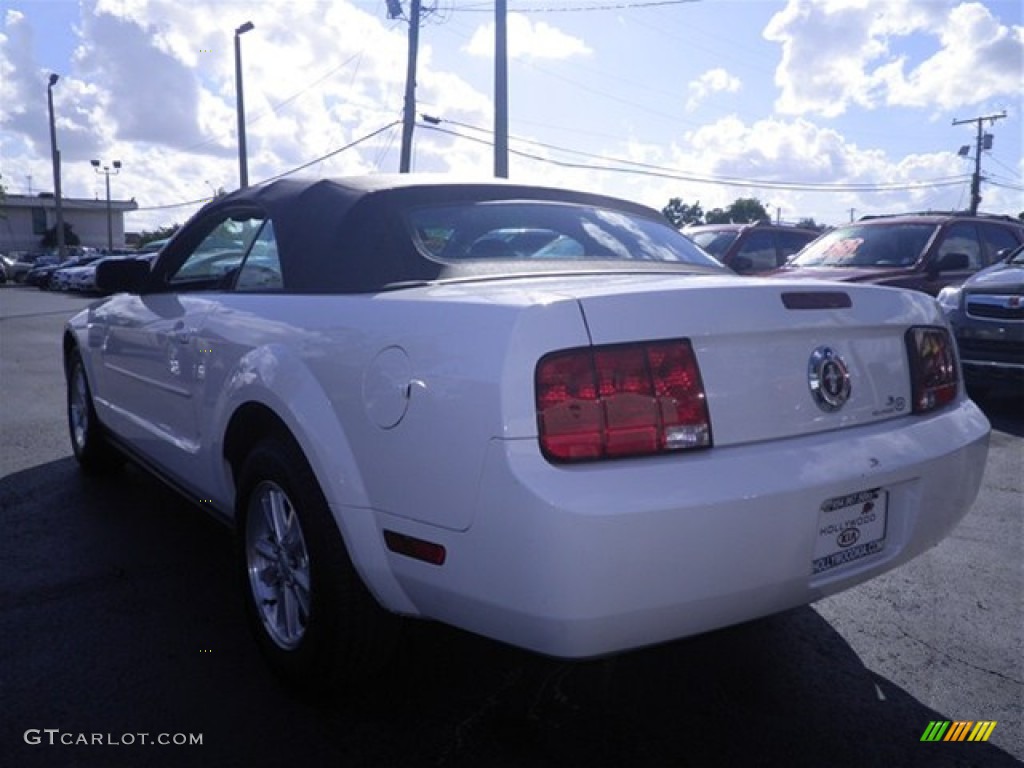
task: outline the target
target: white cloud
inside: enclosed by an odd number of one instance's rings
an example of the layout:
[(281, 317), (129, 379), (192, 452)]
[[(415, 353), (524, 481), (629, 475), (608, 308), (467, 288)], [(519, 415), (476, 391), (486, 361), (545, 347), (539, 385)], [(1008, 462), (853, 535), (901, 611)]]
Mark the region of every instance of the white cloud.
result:
[(774, 215), (779, 208), (783, 219), (793, 222), (810, 215), (822, 223), (838, 224), (847, 219), (850, 207), (861, 213), (933, 208), (932, 200), (940, 200), (938, 207), (954, 207), (946, 201), (959, 190), (937, 192), (934, 187), (886, 192), (826, 192), (804, 189), (773, 189), (748, 185), (739, 180), (832, 185), (910, 184), (964, 174), (963, 162), (951, 152), (922, 153), (894, 159), (876, 148), (861, 148), (831, 128), (820, 126), (805, 118), (756, 120), (748, 123), (736, 117), (728, 117), (685, 134), (682, 142), (666, 148), (655, 145), (634, 145), (631, 159), (677, 170), (680, 176), (736, 179), (735, 184), (649, 178), (629, 181), (639, 200), (659, 209), (672, 197), (680, 197), (688, 203), (700, 202), (705, 210), (726, 206), (739, 197), (757, 197)]
[[(250, 19), (256, 27), (242, 38), (250, 180), (258, 181), (308, 162), (381, 129), (401, 117), (406, 63), (406, 25), (384, 20), (383, 9), (336, 0), (297, 0), (244, 5), (216, 0), (81, 0), (73, 33), (77, 52), (54, 91), (65, 194), (77, 197), (103, 196), (102, 178), (93, 173), (89, 159), (122, 160), (125, 169), (111, 184), (114, 197), (134, 197), (145, 207), (207, 197), (211, 186), (234, 189), (238, 178), (233, 45), (233, 29)], [(963, 161), (946, 152), (899, 157), (887, 155), (877, 132), (837, 120), (828, 129), (807, 118), (758, 119), (772, 88), (745, 71), (743, 84), (730, 72), (716, 67), (677, 79), (648, 106), (607, 39), (599, 47), (613, 69), (559, 97), (589, 115), (604, 96), (618, 105), (602, 122), (552, 117), (534, 107), (551, 105), (551, 95), (537, 88), (512, 106), (512, 146), (565, 161), (558, 151), (515, 144), (525, 127), (538, 126), (536, 140), (698, 174), (793, 181), (881, 183), (970, 173)], [(895, 103), (936, 107), (977, 94), (1008, 93), (1009, 129), (1018, 117), (1021, 29), (998, 24), (983, 7), (954, 0), (792, 0), (773, 20), (768, 33), (782, 45), (777, 111), (828, 116)], [(629, 197), (659, 208), (673, 196), (719, 208), (740, 196), (755, 196), (788, 218), (810, 215), (835, 223), (852, 206), (863, 212), (933, 204), (915, 192), (884, 195), (815, 193), (703, 184), (556, 165), (512, 156), (512, 176), (517, 181), (576, 187)], [(52, 188), (45, 95), (44, 28), (35, 28), (31, 4), (23, 14), (7, 11), (0, 35), (0, 148), (5, 185), (20, 193), (31, 175), (35, 191)], [(421, 37), (417, 111), (484, 129), (443, 124), (439, 127), (477, 136), (481, 144), (416, 127), (413, 169), (489, 176), (494, 161), (487, 132), (494, 116), (488, 77), (478, 90), (445, 59), (459, 55), (454, 46), (441, 47), (439, 27)], [(593, 53), (585, 41), (531, 17), (509, 15), (510, 55), (522, 59), (578, 59)], [(397, 127), (302, 171), (309, 176), (396, 171), (400, 131)], [(700, 127), (673, 143), (681, 125), (694, 126), (682, 109), (699, 109), (742, 89), (743, 97), (733, 99), (738, 116)], [(129, 229), (149, 228), (185, 219), (196, 206), (130, 214)], [(989, 185), (984, 189), (986, 208), (1020, 211), (1020, 193)], [(490, 59), (493, 49), (493, 24), (478, 29), (463, 51)], [(531, 75), (569, 79), (537, 65)], [(1005, 87), (1006, 71), (1017, 72), (1017, 90)], [(857, 146), (842, 133), (848, 130), (871, 144)], [(647, 112), (673, 125), (662, 133)], [(1010, 146), (999, 132), (997, 148)], [(466, 70), (481, 63), (461, 59)], [(630, 90), (611, 91), (617, 81)], [(558, 131), (573, 138), (555, 141)]]
[[(542, 21), (534, 22), (523, 14), (509, 13), (507, 17), (507, 51), (509, 59), (543, 59), (562, 60), (577, 56), (586, 56), (592, 52), (583, 40), (573, 37)], [(493, 58), (495, 41), (495, 24), (491, 23), (478, 27), (464, 50), (472, 56)]]
[[(785, 8), (773, 17), (764, 31), (764, 38), (782, 45), (782, 57), (774, 78), (781, 92), (775, 106), (781, 113), (796, 114), (817, 113), (827, 117), (839, 116), (852, 107), (875, 108), (882, 105), (949, 108), (978, 104), (998, 96), (1019, 97), (1024, 51), (1024, 27), (1002, 25), (981, 3), (950, 0), (789, 0)], [(922, 49), (922, 61), (906, 73), (907, 55), (895, 55), (890, 48), (901, 37)]]
[[(88, 161), (93, 158), (122, 160), (123, 170), (111, 187), (115, 198), (135, 197), (143, 208), (206, 198), (212, 187), (236, 188), (238, 178), (233, 37), (235, 28), (250, 19), (256, 27), (242, 37), (250, 181), (257, 181), (281, 173), (365, 137), (401, 118), (407, 47), (406, 28), (350, 3), (309, 0), (243, 6), (212, 0), (85, 0), (77, 5), (71, 63), (64, 66), (54, 96), (65, 196), (91, 198), (103, 192)], [(5, 184), (15, 192), (25, 191), (30, 176), (34, 191), (50, 189), (49, 131), (45, 105), (47, 72), (34, 59), (43, 30), (32, 26), (32, 13), (4, 13), (0, 33), (0, 146)], [(431, 102), (443, 116), (478, 124), (490, 108), (490, 100), (457, 75), (433, 69), (431, 45), (422, 44), (418, 99)], [(306, 174), (335, 175), (397, 170), (398, 127), (307, 169)], [(163, 210), (146, 210), (127, 216), (129, 229), (149, 228), (187, 218), (197, 205)], [(416, 142), (426, 143), (426, 132), (420, 132)]]
[(901, 106), (950, 108), (981, 103), (995, 97), (1013, 94), (1018, 96), (1024, 83), (1024, 26), (1008, 27), (999, 23), (983, 5), (973, 3), (961, 5), (953, 10), (938, 33), (943, 48), (904, 76), (902, 59), (895, 68), (882, 73), (888, 89), (888, 104)]
[(686, 104), (687, 112), (695, 111), (706, 98), (713, 93), (721, 92), (732, 93), (738, 92), (741, 87), (741, 81), (728, 73), (725, 69), (715, 68), (705, 72), (698, 78), (688, 84), (689, 97)]

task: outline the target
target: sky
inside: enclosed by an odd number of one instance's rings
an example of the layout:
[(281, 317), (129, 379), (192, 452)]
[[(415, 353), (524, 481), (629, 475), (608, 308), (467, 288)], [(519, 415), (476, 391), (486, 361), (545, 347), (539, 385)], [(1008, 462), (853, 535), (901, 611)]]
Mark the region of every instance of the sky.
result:
[[(953, 122), (1006, 113), (982, 124), (993, 145), (982, 153), (982, 211), (1018, 215), (1024, 208), (1024, 2), (1009, 0), (508, 0), (509, 177), (515, 181), (598, 191), (661, 208), (674, 197), (708, 210), (754, 196), (778, 219), (836, 225), (867, 214), (969, 207), (977, 124)], [(0, 0), (0, 181), (10, 194), (53, 191), (47, 97), (49, 74), (61, 76), (52, 89), (64, 197), (103, 199), (104, 179), (89, 162), (123, 163), (110, 185), (113, 199), (136, 199), (140, 210), (126, 215), (126, 230), (140, 231), (185, 221), (214, 191), (239, 187), (234, 50), (234, 30), (249, 20), (255, 27), (241, 37), (250, 185), (284, 174), (324, 177), (398, 172), (410, 25), (406, 18), (389, 19), (384, 0)], [(417, 114), (412, 155), (412, 170), (483, 178), (494, 174), (494, 0), (425, 0), (416, 83)], [(411, 0), (399, 0), (408, 17)]]

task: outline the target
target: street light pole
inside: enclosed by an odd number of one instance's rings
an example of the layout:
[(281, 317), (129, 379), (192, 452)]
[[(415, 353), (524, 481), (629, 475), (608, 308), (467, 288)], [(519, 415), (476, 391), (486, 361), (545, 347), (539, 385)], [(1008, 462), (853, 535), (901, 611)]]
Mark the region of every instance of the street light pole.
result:
[(108, 253), (113, 252), (112, 219), (110, 183), (110, 176), (119, 174), (122, 165), (119, 160), (112, 161), (113, 170), (108, 166), (101, 166), (101, 162), (97, 159), (92, 159), (91, 163), (96, 173), (104, 175), (106, 183), (106, 201)]
[(240, 35), (252, 30), (254, 26), (250, 20), (235, 29), (234, 42), (236, 86), (236, 107), (238, 130), (239, 169), (240, 189), (248, 187), (247, 155), (244, 108), (243, 83), (241, 60)]
[(66, 248), (65, 244), (61, 186), (60, 154), (57, 147), (52, 88), (59, 81), (59, 75), (51, 73), (49, 77), (47, 92), (49, 115), (49, 123), (51, 143), (51, 156), (53, 171), (56, 221), (55, 227), (58, 252), (58, 260), (63, 261), (66, 255)]

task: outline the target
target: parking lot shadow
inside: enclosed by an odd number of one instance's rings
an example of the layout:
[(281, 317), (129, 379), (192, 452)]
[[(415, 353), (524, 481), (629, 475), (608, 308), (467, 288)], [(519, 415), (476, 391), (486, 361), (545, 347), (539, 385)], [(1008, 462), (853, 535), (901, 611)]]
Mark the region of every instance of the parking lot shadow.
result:
[(1024, 393), (1020, 386), (1014, 387), (1009, 384), (1001, 388), (989, 390), (982, 393), (972, 393), (973, 398), (989, 419), (994, 429), (1019, 437), (1024, 437)]
[[(66, 458), (0, 480), (0, 503), (6, 534), (0, 557), (4, 579), (0, 594), (0, 686), (5, 704), (0, 744), (5, 764), (21, 766), (110, 765), (327, 766), (673, 767), (698, 766), (1015, 766), (1021, 763), (992, 743), (921, 742), (929, 722), (954, 719), (959, 713), (937, 712), (864, 665), (841, 635), (810, 606), (695, 638), (606, 659), (576, 663), (547, 659), (432, 623), (410, 624), (394, 662), (374, 688), (341, 697), (329, 706), (311, 706), (286, 690), (269, 674), (248, 634), (240, 605), (229, 531), (145, 475), (132, 469), (102, 481), (84, 479)], [(201, 745), (153, 745), (139, 739), (138, 734), (201, 734)], [(75, 740), (82, 734), (107, 738), (90, 744)], [(46, 729), (58, 730), (56, 743), (48, 743)]]

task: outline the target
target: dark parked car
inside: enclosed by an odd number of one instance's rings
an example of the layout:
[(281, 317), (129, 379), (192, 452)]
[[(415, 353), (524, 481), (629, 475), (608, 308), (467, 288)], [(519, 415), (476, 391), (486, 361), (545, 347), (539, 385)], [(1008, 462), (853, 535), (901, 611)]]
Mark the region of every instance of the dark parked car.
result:
[(1005, 382), (1024, 383), (1024, 245), (1005, 261), (981, 271), (960, 286), (948, 286), (939, 293), (939, 302), (952, 325), (958, 344), (965, 378), (977, 393), (991, 385)]
[(137, 250), (137, 254), (144, 254), (157, 253), (169, 242), (171, 237), (150, 241), (141, 246)]
[(59, 261), (55, 256), (43, 255), (35, 259), (30, 269), (24, 275), (24, 282), (29, 285), (40, 287), (47, 287), (50, 276), (59, 266)]
[(54, 279), (58, 270), (63, 270), (88, 264), (100, 258), (100, 253), (91, 251), (74, 256), (62, 262), (46, 259), (45, 264), (43, 259), (37, 260), (37, 266), (32, 269), (26, 277), (26, 283), (36, 286), (43, 290), (53, 290), (59, 287)]
[(776, 269), (784, 264), (793, 255), (821, 234), (816, 230), (773, 224), (767, 222), (701, 225), (684, 228), (682, 232), (702, 248), (737, 273), (744, 274), (760, 273)]
[(888, 216), (868, 217), (831, 231), (806, 248), (784, 267), (770, 275), (788, 278), (804, 277), (868, 283), (921, 290), (934, 296), (947, 285), (960, 283), (976, 272), (1004, 258), (1007, 252), (1024, 242), (1024, 222), (1007, 216), (957, 213), (923, 213)]

